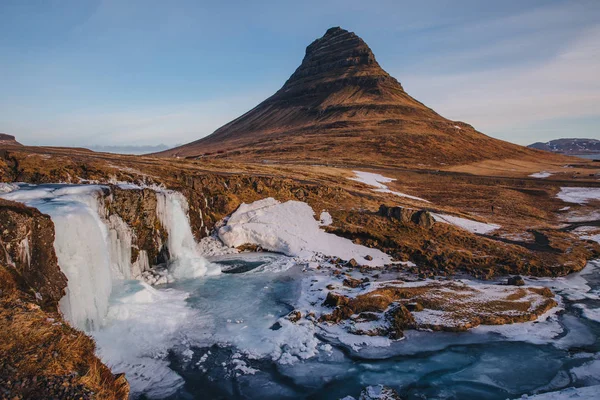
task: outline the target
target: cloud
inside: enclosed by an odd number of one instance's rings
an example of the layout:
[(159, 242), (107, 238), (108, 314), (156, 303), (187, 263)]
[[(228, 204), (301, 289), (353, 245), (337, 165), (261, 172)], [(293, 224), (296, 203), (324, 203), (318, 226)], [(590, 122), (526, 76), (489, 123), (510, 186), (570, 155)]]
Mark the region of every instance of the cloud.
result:
[(503, 131), (506, 139), (520, 139), (509, 134), (512, 128), (517, 129), (529, 123), (566, 117), (587, 117), (600, 115), (600, 81), (597, 76), (600, 69), (600, 24), (580, 31), (576, 38), (549, 59), (523, 65), (516, 63), (504, 67), (484, 70), (479, 72), (444, 74), (433, 76), (419, 75), (405, 76), (403, 80), (408, 91), (448, 118), (467, 121), (482, 131)]

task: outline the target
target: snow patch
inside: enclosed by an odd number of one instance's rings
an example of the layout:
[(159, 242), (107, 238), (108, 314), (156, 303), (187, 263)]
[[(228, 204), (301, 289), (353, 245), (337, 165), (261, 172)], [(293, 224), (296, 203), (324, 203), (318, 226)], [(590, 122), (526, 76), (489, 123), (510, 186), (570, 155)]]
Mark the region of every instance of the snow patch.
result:
[(333, 223), (333, 219), (331, 215), (328, 212), (324, 211), (323, 211), (320, 216), (320, 225), (323, 226), (329, 226)]
[(600, 200), (600, 188), (574, 187), (562, 187), (560, 192), (555, 196), (563, 201), (569, 203), (584, 204), (591, 200)]
[(360, 171), (353, 171), (357, 177), (352, 178), (348, 178), (351, 180), (363, 183), (367, 185), (375, 187), (374, 191), (384, 193), (388, 193), (396, 195), (396, 196), (408, 198), (414, 200), (430, 203), (429, 201), (421, 198), (403, 193), (390, 190), (384, 183), (394, 182), (396, 179), (385, 177), (379, 174)]
[(491, 232), (500, 228), (501, 226), (497, 224), (479, 222), (472, 220), (464, 218), (448, 215), (435, 213), (431, 213), (435, 220), (439, 222), (451, 224), (468, 231), (474, 233), (482, 234), (486, 234)]
[(535, 173), (528, 176), (534, 178), (539, 178), (541, 179), (551, 177), (549, 176), (554, 175), (551, 173), (546, 171), (542, 171), (537, 173)]

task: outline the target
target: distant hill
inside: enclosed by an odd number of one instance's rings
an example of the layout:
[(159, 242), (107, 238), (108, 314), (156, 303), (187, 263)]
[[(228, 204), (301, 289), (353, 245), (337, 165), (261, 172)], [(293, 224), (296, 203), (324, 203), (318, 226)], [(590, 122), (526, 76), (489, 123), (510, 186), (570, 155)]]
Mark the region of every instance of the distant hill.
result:
[(162, 156), (195, 158), (200, 157), (212, 157), (261, 162), (273, 160), (320, 164), (419, 165), (439, 166), (471, 163), (483, 160), (541, 156), (527, 148), (486, 136), (466, 123), (446, 119), (405, 92), (401, 84), (381, 68), (369, 46), (354, 33), (337, 27), (330, 29), (321, 37), (308, 46), (303, 61), (279, 91), (243, 115), (225, 125), (210, 135), (191, 143), (156, 154)]
[(600, 155), (600, 140), (592, 139), (570, 138), (565, 138), (563, 139), (558, 139), (547, 142), (537, 142), (527, 146), (530, 148), (568, 155), (593, 155), (597, 154)]
[(16, 145), (20, 146), (21, 145), (18, 141), (17, 143), (15, 136), (3, 133), (0, 133), (0, 145)]
[(168, 150), (170, 147), (161, 143), (160, 145), (138, 145), (140, 146), (132, 145), (125, 146), (111, 145), (99, 145), (89, 146), (88, 148), (93, 151), (110, 153), (121, 154), (143, 154)]

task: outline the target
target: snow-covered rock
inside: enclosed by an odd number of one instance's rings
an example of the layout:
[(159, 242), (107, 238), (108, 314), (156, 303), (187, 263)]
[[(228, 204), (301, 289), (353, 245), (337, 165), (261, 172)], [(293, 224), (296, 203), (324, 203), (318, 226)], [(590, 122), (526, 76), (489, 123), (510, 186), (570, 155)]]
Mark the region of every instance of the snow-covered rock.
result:
[(319, 228), (319, 222), (314, 217), (314, 212), (310, 206), (304, 202), (292, 201), (282, 203), (272, 198), (267, 198), (248, 204), (243, 204), (231, 215), (226, 224), (219, 229), (218, 236), (227, 246), (236, 247), (246, 244), (258, 245), (264, 249), (308, 260), (313, 259), (315, 255), (319, 254), (338, 257), (345, 260), (355, 259), (359, 265), (380, 266), (391, 262), (391, 257), (379, 250), (355, 244), (351, 240), (339, 237), (325, 232)]

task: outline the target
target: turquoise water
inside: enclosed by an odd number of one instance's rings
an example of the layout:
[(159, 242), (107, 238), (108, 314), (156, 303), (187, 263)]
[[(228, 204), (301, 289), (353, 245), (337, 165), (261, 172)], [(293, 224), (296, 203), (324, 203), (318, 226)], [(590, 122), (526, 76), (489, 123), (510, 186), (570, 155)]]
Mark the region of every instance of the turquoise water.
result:
[[(278, 318), (287, 314), (301, 295), (300, 280), (307, 278), (299, 266), (276, 272), (260, 271), (260, 264), (254, 259), (246, 272), (204, 278), (173, 284), (170, 288), (189, 293), (188, 304), (211, 322), (203, 340), (205, 344), (191, 347), (193, 354), (182, 355), (173, 350), (168, 357), (170, 368), (183, 378), (184, 384), (169, 399), (337, 399), (349, 395), (357, 397), (364, 386), (382, 384), (393, 387), (407, 399), (498, 399), (515, 398), (538, 391), (555, 390), (570, 386), (588, 385), (600, 381), (600, 376), (574, 376), (578, 366), (594, 360), (600, 349), (600, 324), (580, 317), (580, 310), (570, 301), (566, 303), (566, 310), (557, 317), (557, 324), (563, 331), (554, 339), (529, 343), (522, 338), (511, 341), (495, 333), (443, 333), (409, 332), (408, 338), (389, 347), (356, 351), (332, 341), (330, 351), (319, 351), (317, 355), (288, 364), (273, 361), (271, 350), (280, 330), (277, 325)], [(593, 291), (598, 289), (600, 275), (597, 271), (585, 277)], [(600, 301), (592, 299), (577, 300), (590, 307), (600, 307)], [(254, 373), (240, 373), (234, 367), (241, 362)], [(243, 264), (244, 260), (228, 261), (224, 265)], [(317, 330), (313, 334), (319, 339), (323, 339)], [(264, 263), (276, 261), (276, 256)]]

